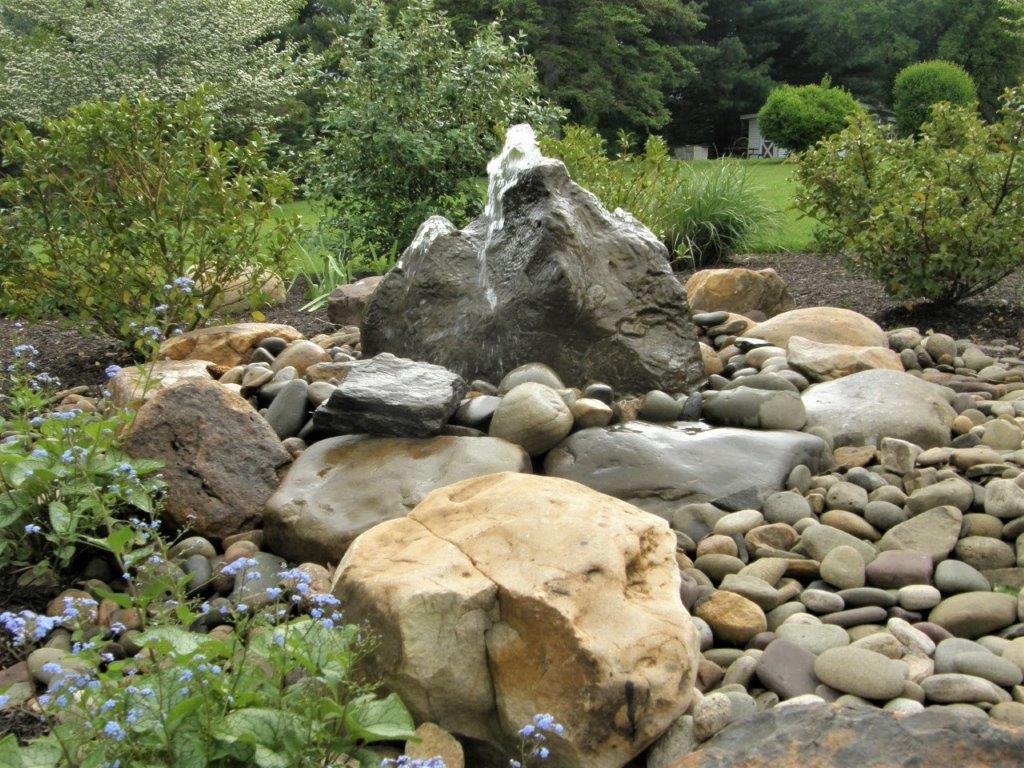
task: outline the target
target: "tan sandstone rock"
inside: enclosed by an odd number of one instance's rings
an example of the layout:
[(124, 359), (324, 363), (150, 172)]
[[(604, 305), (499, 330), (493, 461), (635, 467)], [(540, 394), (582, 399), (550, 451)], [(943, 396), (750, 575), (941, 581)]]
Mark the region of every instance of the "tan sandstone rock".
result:
[(798, 336), (821, 343), (873, 347), (888, 347), (887, 335), (879, 326), (868, 318), (854, 311), (833, 307), (812, 307), (787, 311), (749, 329), (746, 335), (767, 340), (780, 347), (786, 348), (791, 337)]
[(108, 384), (112, 402), (120, 406), (135, 405), (149, 400), (158, 392), (168, 388), (186, 379), (196, 377), (212, 380), (210, 369), (211, 364), (204, 360), (159, 360), (140, 366), (125, 367), (112, 378)]
[(215, 381), (192, 377), (158, 392), (140, 408), (125, 440), (124, 449), (130, 456), (164, 461), (163, 477), (169, 487), (164, 512), (179, 528), (189, 523), (194, 534), (217, 540), (254, 527), (259, 523), (264, 505), (279, 483), (279, 472), (292, 460), (268, 423), (248, 402)]
[(816, 342), (801, 336), (792, 336), (789, 340), (787, 359), (791, 366), (815, 382), (834, 380), (860, 371), (878, 369), (901, 371), (905, 370), (897, 353), (887, 347), (870, 347)]
[(374, 661), (386, 685), (400, 694), (417, 719), (434, 722), (454, 733), (508, 748), (516, 742), (515, 731), (539, 712), (551, 713), (565, 728), (564, 737), (548, 736), (552, 764), (567, 768), (619, 768), (652, 743), (690, 704), (698, 658), (698, 634), (679, 597), (680, 578), (674, 557), (676, 540), (664, 520), (574, 483), (553, 478), (506, 473), (469, 480), (436, 491), (407, 516), (375, 527), (354, 541), (337, 572), (334, 593), (345, 603), (348, 620), (367, 621), (382, 640)]
[(174, 360), (205, 360), (222, 366), (231, 367), (248, 362), (254, 348), (266, 338), (277, 337), (289, 342), (303, 338), (297, 330), (288, 325), (250, 322), (203, 328), (167, 339), (160, 347), (159, 358)]
[(714, 350), (707, 344), (700, 342), (699, 346), (706, 374), (711, 375), (720, 373), (724, 368), (724, 364)]
[(307, 448), (292, 465), (280, 486), (267, 503), (264, 515), (265, 544), (270, 550), (291, 560), (309, 560), (322, 563), (338, 563), (353, 540), (365, 531), (382, 522), (404, 516), (434, 490), (464, 479), (506, 471), (530, 473), (531, 460), (520, 447), (496, 438), (443, 436), (429, 439), (371, 437), (356, 435), (324, 439)]
[(723, 310), (747, 316), (752, 311), (758, 311), (769, 317), (793, 309), (794, 303), (784, 282), (773, 268), (754, 270), (743, 268), (709, 269), (696, 272), (686, 281), (685, 288), (692, 312), (703, 312)]
[(439, 757), (443, 760), (445, 768), (465, 768), (465, 759), (463, 749), (460, 743), (448, 732), (435, 724), (427, 722), (420, 725), (415, 732), (416, 740), (407, 741), (405, 747), (405, 755), (413, 759), (428, 760)]
[(359, 326), (362, 320), (363, 311), (379, 284), (383, 280), (383, 276), (370, 276), (351, 283), (339, 286), (329, 296), (327, 306), (328, 320), (338, 325)]
[[(253, 308), (253, 303), (257, 306), (272, 306), (281, 304), (287, 299), (287, 288), (282, 278), (273, 272), (265, 271), (261, 274), (255, 271), (253, 267), (249, 266), (244, 268), (238, 276), (228, 281), (214, 297), (210, 305), (222, 313), (233, 313), (246, 312)], [(198, 282), (202, 288), (202, 279)]]

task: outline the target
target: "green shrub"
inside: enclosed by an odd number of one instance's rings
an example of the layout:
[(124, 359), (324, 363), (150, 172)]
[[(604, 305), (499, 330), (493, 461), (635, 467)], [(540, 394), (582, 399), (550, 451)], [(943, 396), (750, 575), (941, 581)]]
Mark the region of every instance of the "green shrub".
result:
[(594, 129), (567, 125), (562, 139), (541, 139), (544, 152), (565, 162), (574, 180), (593, 193), (611, 210), (622, 208), (632, 213), (664, 242), (676, 261), (701, 266), (717, 262), (733, 251), (749, 238), (762, 232), (773, 223), (773, 213), (758, 190), (748, 183), (745, 172), (740, 164), (726, 161), (695, 165), (674, 161), (669, 155), (664, 140), (649, 136), (641, 153), (633, 153), (627, 136), (620, 136), (617, 157), (610, 159), (604, 139)]
[(214, 122), (199, 96), (171, 105), (149, 100), (86, 103), (72, 109), (66, 118), (45, 121), (43, 135), (35, 136), (22, 124), (3, 129), (1, 155), (19, 173), (0, 179), (0, 195), (10, 206), (0, 210), (0, 248), (10, 260), (0, 279), (9, 309), (32, 317), (56, 311), (133, 344), (154, 312), (162, 313), (167, 328), (192, 329), (203, 324), (229, 284), (255, 303), (268, 272), (281, 270), (297, 225), (271, 217), (278, 203), (289, 198), (292, 185), (285, 176), (266, 167), (263, 140), (257, 137), (242, 145), (214, 140)]
[(1024, 89), (1009, 90), (997, 121), (986, 125), (974, 110), (942, 104), (935, 107), (932, 121), (924, 125), (920, 137), (896, 138), (870, 118), (856, 119), (846, 131), (825, 141), (802, 157), (796, 174), (799, 183), (796, 206), (822, 223), (817, 233), (823, 249), (846, 254), (850, 268), (877, 278), (895, 299), (956, 302), (985, 290), (1022, 265), (1024, 246)]
[(924, 123), (930, 119), (933, 105), (943, 102), (965, 107), (975, 105), (977, 98), (975, 83), (969, 74), (959, 65), (941, 60), (933, 60), (910, 65), (901, 71), (895, 79), (893, 93), (893, 106), (896, 117), (898, 131), (906, 137), (918, 132)]
[(319, 126), (322, 136), (311, 159), (308, 177), (310, 196), (327, 201), (327, 221), (347, 247), (358, 241), (373, 259), (389, 253), (396, 242), (404, 249), (427, 216), (441, 213), (461, 225), (480, 208), (481, 200), (474, 178), (482, 176), (488, 159), (498, 150), (507, 125), (524, 120), (539, 128), (560, 120), (562, 111), (541, 100), (533, 60), (520, 52), (518, 40), (504, 38), (495, 24), (481, 27), (465, 45), (459, 41), (447, 17), (426, 0), (406, 2), (393, 18), (381, 0), (358, 0), (347, 31), (327, 53), (337, 69), (328, 86)]
[(31, 345), (18, 344), (13, 350), (8, 394), (0, 405), (0, 413), (8, 412), (7, 418), (0, 416), (0, 473), (0, 570), (32, 568), (39, 577), (48, 571), (65, 571), (79, 553), (89, 548), (91, 539), (105, 535), (112, 526), (134, 514), (153, 514), (162, 483), (154, 476), (161, 463), (130, 459), (119, 450), (119, 436), (132, 418), (131, 413), (104, 401), (97, 411), (74, 408), (54, 409), (57, 380), (36, 368), (37, 351)]
[(863, 111), (851, 94), (842, 88), (832, 87), (827, 79), (820, 85), (782, 86), (772, 91), (758, 114), (758, 120), (761, 132), (766, 139), (790, 150), (800, 152), (810, 148), (819, 141), (844, 129), (849, 118)]

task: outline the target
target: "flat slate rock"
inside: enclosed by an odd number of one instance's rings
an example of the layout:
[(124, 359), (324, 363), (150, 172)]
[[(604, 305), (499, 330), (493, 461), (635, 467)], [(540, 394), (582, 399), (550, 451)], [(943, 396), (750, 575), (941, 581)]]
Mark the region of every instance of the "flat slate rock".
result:
[(820, 705), (776, 708), (733, 723), (705, 744), (703, 748), (675, 762), (671, 768), (806, 768), (813, 765), (834, 768), (965, 768), (1019, 768), (1024, 750), (1024, 729), (992, 724), (985, 718), (967, 718), (940, 711), (926, 711), (902, 717), (875, 710), (846, 708), (836, 709)]
[(733, 428), (712, 428), (700, 422), (678, 422), (672, 425), (657, 425), (644, 422), (632, 422), (614, 427), (585, 429), (571, 435), (550, 452), (545, 462), (545, 474), (569, 479), (668, 518), (673, 510), (683, 503), (710, 501), (723, 508), (736, 510), (758, 508), (766, 496), (781, 489), (793, 468), (804, 463), (817, 473), (831, 466), (831, 454), (825, 442), (813, 435), (789, 431), (758, 431)]
[(467, 389), (467, 384), (459, 375), (439, 366), (396, 357), (386, 353), (375, 357), (354, 362), (342, 373), (343, 377), (329, 399), (314, 412), (314, 427), (321, 432), (331, 434), (366, 434), (400, 437), (429, 437), (438, 434), (454, 413)]

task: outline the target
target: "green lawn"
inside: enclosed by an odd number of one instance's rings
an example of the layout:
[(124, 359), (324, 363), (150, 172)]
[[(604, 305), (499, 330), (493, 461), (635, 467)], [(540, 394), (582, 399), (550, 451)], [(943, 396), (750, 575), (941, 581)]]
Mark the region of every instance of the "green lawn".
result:
[[(815, 222), (803, 216), (793, 208), (796, 185), (793, 178), (794, 167), (787, 163), (776, 161), (750, 160), (740, 160), (747, 172), (750, 184), (758, 188), (770, 205), (778, 212), (777, 225), (770, 231), (762, 233), (743, 246), (742, 250), (753, 253), (790, 252), (806, 252), (814, 250), (813, 231)], [(320, 218), (319, 212), (311, 201), (301, 200), (282, 206), (279, 216), (298, 215), (304, 230), (310, 231), (315, 228)], [(692, 162), (695, 167), (709, 166), (719, 160)]]
[[(775, 230), (757, 236), (744, 246), (743, 250), (754, 253), (789, 252), (806, 252), (815, 250), (813, 234), (815, 222), (793, 208), (796, 186), (794, 178), (794, 166), (786, 162), (766, 160), (739, 160), (747, 172), (749, 182), (760, 189), (765, 199), (779, 213)], [(711, 160), (692, 163), (697, 167), (718, 162)]]

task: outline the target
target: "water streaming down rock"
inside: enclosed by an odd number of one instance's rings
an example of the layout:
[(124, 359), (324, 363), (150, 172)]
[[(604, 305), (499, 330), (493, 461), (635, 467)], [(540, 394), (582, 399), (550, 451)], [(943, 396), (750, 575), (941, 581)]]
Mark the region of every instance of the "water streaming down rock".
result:
[(563, 163), (543, 156), (529, 125), (513, 126), (502, 153), (490, 163), (488, 199), (483, 215), (461, 231), (441, 216), (428, 219), (375, 294), (364, 315), (362, 340), (365, 355), (388, 352), (445, 366), (469, 379), (482, 378), (496, 381), (515, 366), (534, 361), (550, 364), (568, 384), (602, 380), (627, 393), (657, 388), (688, 392), (703, 380), (703, 369), (683, 289), (670, 270), (667, 250), (650, 231), (625, 211), (608, 212), (594, 196), (572, 181)]

